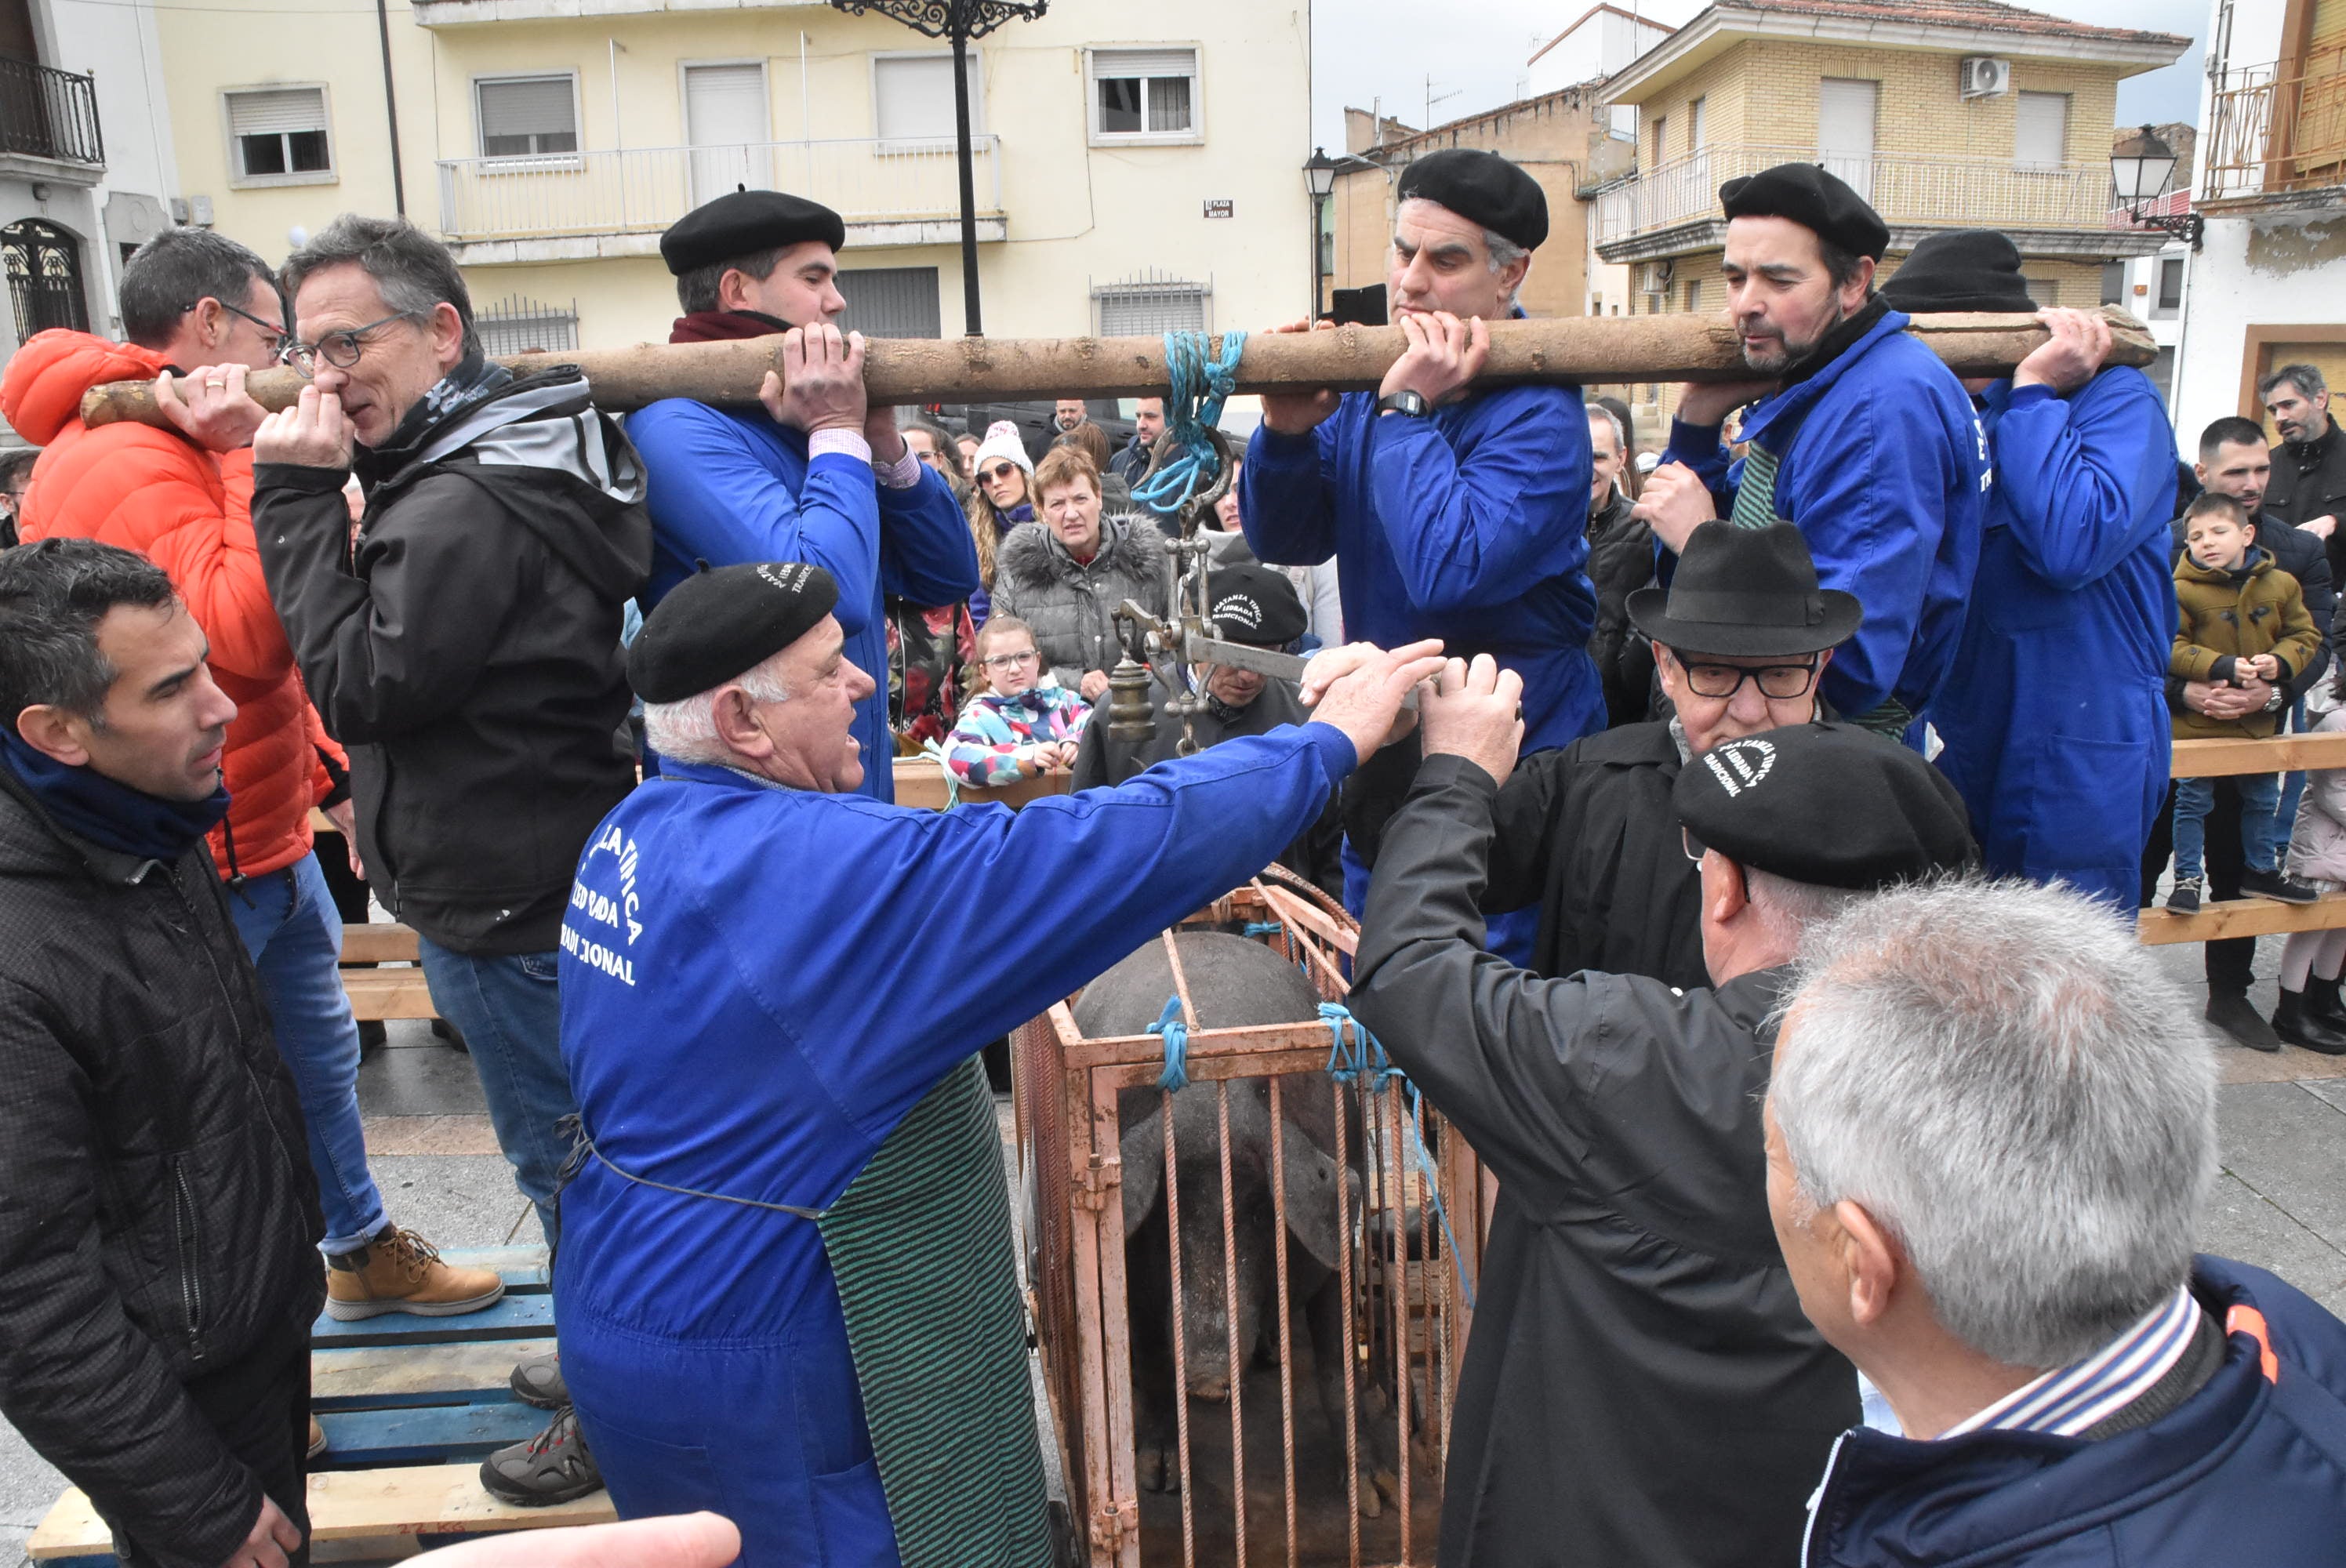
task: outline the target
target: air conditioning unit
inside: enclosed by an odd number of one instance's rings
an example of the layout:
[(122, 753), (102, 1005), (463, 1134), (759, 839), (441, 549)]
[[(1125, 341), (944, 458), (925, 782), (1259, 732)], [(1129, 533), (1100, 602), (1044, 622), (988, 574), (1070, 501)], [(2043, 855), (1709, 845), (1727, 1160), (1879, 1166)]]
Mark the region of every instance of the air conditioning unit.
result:
[(1964, 99), (2003, 96), (2010, 91), (2011, 66), (2009, 61), (1990, 57), (1964, 57), (1959, 63), (1960, 97)]
[(1666, 291), (1671, 283), (1674, 272), (1674, 261), (1666, 260), (1640, 263), (1637, 275), (1639, 292), (1658, 293)]

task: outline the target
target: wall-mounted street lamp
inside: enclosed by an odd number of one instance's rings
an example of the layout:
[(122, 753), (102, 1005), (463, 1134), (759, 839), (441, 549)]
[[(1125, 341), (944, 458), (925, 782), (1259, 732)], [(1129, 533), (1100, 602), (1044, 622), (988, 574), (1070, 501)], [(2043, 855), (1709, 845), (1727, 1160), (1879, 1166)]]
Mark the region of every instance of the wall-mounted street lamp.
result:
[(2127, 210), (2130, 223), (2183, 238), (2195, 250), (2200, 249), (2205, 221), (2196, 211), (2174, 216), (2141, 210), (2167, 193), (2178, 161), (2177, 153), (2147, 125), (2136, 135), (2115, 146), (2110, 160), (2114, 189), (2119, 205)]

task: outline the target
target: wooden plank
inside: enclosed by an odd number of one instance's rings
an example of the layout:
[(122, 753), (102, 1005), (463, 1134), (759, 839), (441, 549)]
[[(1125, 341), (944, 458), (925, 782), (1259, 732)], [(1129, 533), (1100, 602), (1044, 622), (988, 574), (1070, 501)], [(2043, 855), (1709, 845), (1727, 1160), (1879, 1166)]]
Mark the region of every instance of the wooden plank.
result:
[(2262, 738), (2232, 738), (2178, 740), (2173, 743), (2170, 773), (2173, 778), (2220, 777), (2346, 767), (2346, 732), (2290, 734)]
[[(940, 764), (924, 756), (894, 759), (893, 769), (895, 799), (898, 805), (928, 809), (944, 809), (947, 803), (947, 779)], [(1016, 807), (1037, 798), (1071, 792), (1072, 774), (1063, 769), (1020, 780), (995, 789), (964, 786), (959, 790), (959, 802), (968, 804), (996, 802)]]
[(329, 1443), (328, 1451), (312, 1463), (317, 1471), (352, 1471), (404, 1464), (477, 1461), (494, 1451), (529, 1440), (546, 1426), (549, 1414), (512, 1399), (501, 1403), (484, 1402), (317, 1412)]
[(312, 1347), (408, 1344), (422, 1345), (546, 1337), (554, 1329), (553, 1299), (549, 1294), (509, 1294), (485, 1309), (455, 1317), (429, 1318), (402, 1312), (347, 1322), (336, 1320), (321, 1312), (311, 1329)]
[(437, 1016), (423, 971), (419, 968), (391, 968), (387, 969), (342, 971), (340, 974), (354, 1016), (358, 1020), (428, 1019)]
[(312, 1349), (312, 1407), (317, 1410), (357, 1410), (442, 1403), (493, 1403), (511, 1398), (509, 1377), (517, 1361), (556, 1349), (556, 1339), (546, 1339), (465, 1342), (438, 1345), (399, 1345)]
[(542, 1243), (492, 1247), (441, 1249), (440, 1255), (444, 1260), (461, 1267), (495, 1268), (505, 1280), (509, 1290), (542, 1290), (548, 1288), (550, 1278), (547, 1247)]
[[(314, 1543), (389, 1540), (410, 1536), (481, 1532), (611, 1522), (617, 1517), (607, 1492), (598, 1492), (574, 1503), (523, 1509), (499, 1502), (479, 1488), (477, 1462), (318, 1473), (309, 1479), (309, 1504)], [(111, 1554), (111, 1536), (78, 1490), (70, 1490), (57, 1502), (26, 1546), (28, 1556), (44, 1563)]]
[(2292, 904), (2259, 898), (2209, 902), (2195, 914), (2186, 916), (2162, 909), (2146, 909), (2138, 914), (2138, 939), (2146, 946), (2346, 928), (2346, 894), (2327, 895), (2313, 904)]
[(400, 923), (376, 922), (344, 925), (341, 961), (347, 963), (417, 962), (419, 958), (417, 932)]

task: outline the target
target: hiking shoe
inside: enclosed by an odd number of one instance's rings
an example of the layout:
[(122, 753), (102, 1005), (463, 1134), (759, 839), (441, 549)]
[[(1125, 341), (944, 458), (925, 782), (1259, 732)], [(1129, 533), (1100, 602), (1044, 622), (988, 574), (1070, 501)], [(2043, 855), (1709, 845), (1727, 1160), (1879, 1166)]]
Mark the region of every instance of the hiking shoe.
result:
[(485, 1308), (500, 1299), (505, 1288), (501, 1277), (491, 1269), (454, 1267), (441, 1260), (435, 1248), (411, 1231), (388, 1225), (358, 1251), (328, 1257), (328, 1314), (336, 1320), (351, 1321), (398, 1311), (430, 1317), (463, 1315)]
[(509, 1386), (516, 1398), (525, 1404), (549, 1410), (560, 1410), (571, 1403), (560, 1368), (558, 1351), (547, 1351), (525, 1359), (517, 1363), (510, 1376)]
[(2243, 992), (2211, 992), (2205, 1014), (2206, 1020), (2236, 1044), (2261, 1053), (2279, 1053), (2281, 1042), (2270, 1023), (2251, 1004)]
[(309, 1417), (305, 1460), (313, 1460), (326, 1452), (330, 1445), (328, 1438), (314, 1414)]
[(574, 1407), (565, 1404), (544, 1431), (529, 1441), (496, 1451), (482, 1462), (479, 1474), (483, 1488), (503, 1502), (520, 1507), (544, 1507), (575, 1501), (603, 1488), (603, 1481), (578, 1425)]
[(2201, 909), (2203, 884), (2202, 878), (2178, 878), (2169, 894), (2166, 906), (2168, 911), (2181, 914), (2195, 914)]
[(2278, 869), (2263, 871), (2250, 868), (2243, 871), (2240, 879), (2240, 889), (2244, 895), (2258, 896), (2294, 904), (2309, 904), (2318, 901), (2320, 895), (2317, 890), (2305, 883), (2289, 877)]

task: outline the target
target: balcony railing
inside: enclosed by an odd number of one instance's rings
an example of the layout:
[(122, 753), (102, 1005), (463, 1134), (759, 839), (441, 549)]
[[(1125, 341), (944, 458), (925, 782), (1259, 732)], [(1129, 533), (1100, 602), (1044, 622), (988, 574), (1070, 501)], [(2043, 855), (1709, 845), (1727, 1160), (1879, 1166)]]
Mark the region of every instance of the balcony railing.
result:
[[(740, 187), (785, 189), (831, 206), (850, 224), (906, 223), (958, 219), (957, 161), (954, 143), (865, 138), (617, 150), (440, 161), (441, 229), (453, 240), (515, 239), (658, 232), (700, 203)], [(973, 139), (973, 173), (980, 212), (1000, 213), (998, 138), (988, 136)]]
[(2213, 92), (2210, 122), (2199, 143), (2202, 202), (2300, 192), (2346, 184), (2346, 49), (2330, 47), (2297, 59), (2225, 71)]
[(1711, 148), (1671, 160), (1597, 194), (1596, 241), (1599, 246), (1721, 217), (1718, 188), (1729, 179), (1790, 161), (1821, 162), (1870, 200), (1887, 222), (1897, 224), (1958, 224), (2004, 229), (2103, 229), (2111, 202), (2108, 163), (2023, 166), (2011, 160), (1897, 155), (1821, 155), (1812, 148), (1738, 145)]
[(9, 56), (0, 56), (0, 153), (102, 167), (105, 159), (93, 78)]

